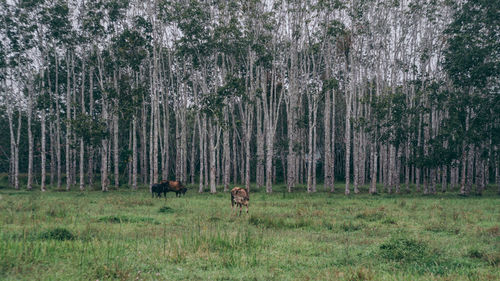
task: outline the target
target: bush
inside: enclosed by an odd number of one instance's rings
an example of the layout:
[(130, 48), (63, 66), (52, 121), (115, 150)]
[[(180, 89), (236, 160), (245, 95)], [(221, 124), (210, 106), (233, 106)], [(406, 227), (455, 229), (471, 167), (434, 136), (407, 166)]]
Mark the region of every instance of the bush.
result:
[(396, 238), (390, 240), (386, 242), (380, 246), (380, 253), (382, 257), (389, 260), (398, 261), (403, 263), (412, 262), (418, 262), (424, 260), (429, 254), (428, 246), (424, 243), (413, 239), (403, 238)]
[(173, 213), (173, 209), (172, 208), (167, 206), (164, 206), (160, 208), (159, 211), (161, 213)]
[(73, 240), (76, 238), (75, 237), (70, 231), (65, 228), (53, 228), (55, 229), (50, 229), (44, 232), (40, 235), (40, 238), (45, 239), (51, 239), (63, 241), (66, 240)]

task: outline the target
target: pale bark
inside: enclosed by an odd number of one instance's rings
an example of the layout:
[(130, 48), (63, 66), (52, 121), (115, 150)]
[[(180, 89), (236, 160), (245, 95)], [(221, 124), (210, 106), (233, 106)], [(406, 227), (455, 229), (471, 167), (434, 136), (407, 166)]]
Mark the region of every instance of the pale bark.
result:
[[(80, 156), (79, 165), (80, 171), (79, 169), (80, 174), (79, 185), (80, 190), (82, 191), (85, 189), (84, 168), (84, 149), (85, 151), (84, 141), (83, 137), (80, 137)], [(83, 61), (82, 64), (82, 70), (81, 93), (81, 114), (83, 115), (86, 113), (85, 106), (85, 61)]]
[(330, 157), (331, 162), (330, 167), (331, 171), (330, 190), (333, 193), (335, 190), (335, 151), (336, 123), (336, 92), (332, 90), (332, 107), (331, 136), (331, 159)]
[(199, 185), (199, 193), (202, 193), (204, 190), (204, 167), (205, 169), (204, 162), (204, 158), (205, 153), (204, 149), (205, 145), (204, 144), (206, 129), (206, 121), (204, 115), (201, 121), (198, 113), (197, 117), (199, 126), (199, 143), (200, 149), (199, 147), (200, 153), (200, 161), (199, 166), (200, 164)]
[(345, 150), (346, 148), (345, 159), (345, 195), (350, 195), (350, 168), (351, 146), (351, 105), (351, 101), (354, 90), (354, 75), (351, 75), (350, 90), (346, 91), (346, 113), (345, 136)]
[(209, 129), (208, 134), (209, 141), (210, 169), (209, 167), (210, 173), (210, 193), (214, 194), (215, 193), (217, 192), (216, 187), (216, 162), (215, 164), (216, 158), (216, 150), (217, 140), (216, 142), (217, 134), (217, 130), (218, 130), (217, 126), (213, 124), (214, 121), (210, 117), (208, 121), (209, 125)]
[[(41, 114), (41, 181), (40, 186), (41, 184), (41, 191), (46, 191), (45, 185), (46, 177), (46, 125), (46, 116), (45, 109), (42, 109)], [(41, 87), (44, 88), (44, 86)]]
[(137, 190), (137, 162), (138, 161), (137, 156), (137, 142), (136, 121), (136, 117), (135, 114), (132, 118), (132, 189)]
[[(193, 186), (195, 183), (195, 177), (196, 173), (195, 168), (195, 163), (196, 147), (195, 143), (196, 129), (198, 122), (198, 121), (196, 118), (194, 121), (192, 134), (191, 135), (191, 148), (190, 167), (190, 181)], [(229, 157), (227, 160), (230, 161)]]
[(27, 189), (30, 190), (32, 189), (33, 173), (33, 138), (31, 126), (32, 126), (32, 119), (33, 97), (33, 91), (31, 87), (32, 86), (29, 86), (28, 91), (29, 96), (28, 99), (28, 109), (27, 116), (28, 122), (27, 126), (28, 134), (28, 147), (29, 151), (28, 160), (28, 170)]
[(256, 176), (256, 181), (258, 189), (264, 185), (264, 159), (265, 153), (264, 149), (265, 139), (263, 123), (262, 116), (262, 106), (260, 102), (256, 102), (256, 133), (257, 131), (256, 139), (257, 153)]
[(58, 62), (57, 53), (56, 55), (55, 64), (56, 68), (55, 75), (55, 88), (54, 95), (56, 103), (56, 109), (55, 113), (56, 117), (55, 134), (55, 151), (56, 155), (57, 173), (57, 189), (61, 189), (61, 142), (60, 138), (61, 132), (60, 123), (60, 112), (58, 92), (59, 71), (57, 71), (58, 67)]
[(68, 52), (66, 60), (67, 73), (66, 96), (66, 131), (65, 154), (65, 160), (66, 186), (66, 190), (69, 191), (71, 186), (71, 173), (70, 169), (71, 157), (70, 153), (71, 139), (71, 121), (70, 123), (71, 117), (71, 100), (70, 77), (70, 67), (69, 60), (70, 55)]
[[(231, 159), (230, 155), (229, 134), (229, 129), (227, 125), (229, 124), (229, 118), (228, 109), (226, 106), (223, 113), (224, 115), (224, 122), (226, 126), (226, 127), (223, 132), (223, 159), (224, 159), (223, 163), (224, 169), (223, 174), (223, 178), (224, 192), (227, 192), (229, 190), (230, 172), (230, 167)], [(193, 166), (194, 168), (194, 163)]]
[(274, 139), (279, 110), (282, 100), (283, 95), (281, 90), (279, 94), (277, 91), (276, 70), (273, 66), (273, 70), (271, 73), (271, 85), (269, 95), (268, 97), (267, 89), (265, 73), (262, 72), (263, 77), (261, 80), (262, 85), (261, 100), (263, 107), (266, 138), (266, 193), (272, 193), (273, 166), (272, 162), (274, 154)]
[[(89, 144), (88, 149), (88, 180), (89, 186), (91, 186), (92, 187), (94, 179), (94, 149), (93, 144)], [(94, 69), (92, 66), (89, 71), (89, 115), (91, 119), (93, 119), (94, 99), (93, 95), (94, 79)]]
[[(371, 151), (371, 180), (369, 192), (370, 194), (374, 194), (377, 193), (376, 187), (377, 179), (377, 145), (375, 139), (373, 142), (372, 140)], [(375, 138), (376, 140), (376, 135)]]
[(19, 156), (20, 140), (21, 124), (22, 116), (20, 110), (18, 116), (17, 136), (15, 147), (15, 153), (14, 172), (14, 183), (15, 189), (19, 189)]
[(332, 156), (331, 147), (332, 149), (331, 142), (331, 125), (330, 127), (331, 121), (331, 91), (329, 90), (325, 92), (324, 118), (324, 147), (325, 151), (324, 162), (324, 187), (326, 191), (331, 185), (332, 170), (331, 169), (331, 160)]

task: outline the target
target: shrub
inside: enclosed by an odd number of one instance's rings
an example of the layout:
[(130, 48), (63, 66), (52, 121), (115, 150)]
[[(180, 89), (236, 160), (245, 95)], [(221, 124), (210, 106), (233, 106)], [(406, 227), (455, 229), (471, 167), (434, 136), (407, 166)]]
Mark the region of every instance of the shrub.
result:
[(429, 254), (429, 250), (426, 244), (422, 242), (413, 239), (403, 238), (395, 238), (383, 243), (380, 247), (380, 253), (382, 257), (389, 260), (398, 261), (403, 263), (410, 262), (418, 262), (424, 260)]
[(160, 208), (159, 211), (161, 213), (173, 213), (173, 209), (171, 207), (167, 206), (164, 206)]
[(66, 240), (73, 240), (76, 238), (75, 237), (70, 231), (65, 228), (53, 228), (55, 229), (50, 229), (44, 232), (40, 235), (40, 238), (45, 239), (51, 239), (63, 241)]

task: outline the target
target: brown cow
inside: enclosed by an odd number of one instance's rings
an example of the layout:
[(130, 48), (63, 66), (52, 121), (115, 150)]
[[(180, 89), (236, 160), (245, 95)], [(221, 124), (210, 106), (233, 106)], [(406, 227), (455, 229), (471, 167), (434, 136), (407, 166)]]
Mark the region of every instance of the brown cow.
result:
[(187, 190), (188, 189), (184, 187), (180, 181), (171, 181), (163, 180), (161, 183), (163, 187), (163, 192), (166, 198), (166, 193), (171, 191), (176, 193), (176, 196), (179, 197), (182, 195), (184, 195)]
[(246, 206), (246, 212), (248, 215), (248, 210), (249, 194), (247, 190), (243, 188), (238, 187), (234, 187), (231, 191), (231, 195), (232, 213), (233, 213), (235, 204), (240, 207), (240, 211), (239, 215), (241, 215), (242, 205)]

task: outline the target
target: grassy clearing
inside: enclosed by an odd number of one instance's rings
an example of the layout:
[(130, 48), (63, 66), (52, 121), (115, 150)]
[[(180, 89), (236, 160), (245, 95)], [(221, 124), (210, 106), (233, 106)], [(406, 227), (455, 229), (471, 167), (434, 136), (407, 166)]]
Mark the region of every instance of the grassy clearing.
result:
[(47, 192), (0, 189), (0, 280), (232, 280), (500, 280), (500, 198), (494, 194), (494, 187), (483, 196), (460, 197), (451, 193), (428, 196), (408, 194), (371, 196), (364, 194), (347, 197), (341, 194), (322, 193), (308, 194), (302, 191), (290, 194), (285, 192), (285, 186), (276, 186), (274, 194), (268, 195), (260, 191), (251, 193), (249, 215), (231, 216), (229, 193), (197, 194), (193, 186), (184, 198), (153, 199), (145, 189), (134, 191), (123, 190), (104, 193), (96, 191)]

